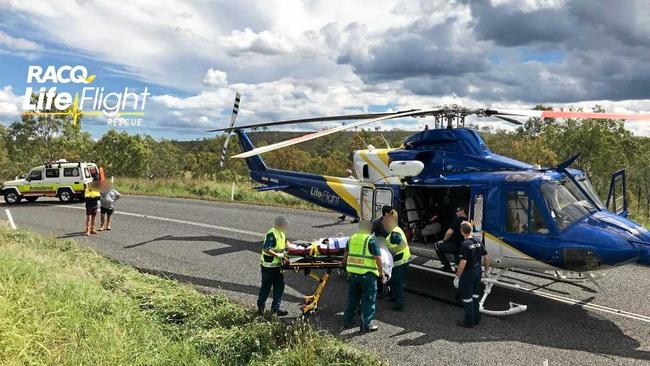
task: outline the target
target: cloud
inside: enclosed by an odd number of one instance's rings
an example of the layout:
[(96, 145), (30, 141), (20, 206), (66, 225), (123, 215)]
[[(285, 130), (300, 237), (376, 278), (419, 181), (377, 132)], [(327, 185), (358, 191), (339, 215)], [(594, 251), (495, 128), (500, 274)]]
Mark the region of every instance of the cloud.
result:
[(22, 101), (22, 97), (14, 94), (13, 89), (11, 85), (5, 85), (0, 91), (0, 117), (6, 119), (11, 119), (15, 118), (19, 116), (19, 112)]
[(207, 71), (202, 83), (207, 86), (223, 86), (228, 84), (227, 80), (227, 76), (226, 72), (225, 72), (211, 68)]
[(250, 28), (245, 28), (243, 31), (233, 30), (230, 35), (221, 38), (221, 44), (227, 49), (229, 54), (239, 56), (247, 53), (263, 55), (276, 55), (289, 53), (291, 51), (290, 40), (285, 36), (281, 34), (276, 34), (269, 31), (264, 31), (257, 33), (253, 32)]
[[(47, 1), (0, 1), (4, 25), (21, 24), (21, 33), (11, 33), (17, 27), (5, 26), (6, 33), (0, 33), (0, 52), (58, 52), (75, 59), (90, 58), (104, 64), (110, 74), (162, 87), (146, 111), (151, 128), (171, 128), (199, 131), (224, 125), (229, 117), (234, 89), (243, 91), (241, 121), (258, 121), (391, 108), (428, 107), (452, 103), (474, 106), (506, 106), (512, 108), (528, 108), (540, 103), (566, 106), (602, 104), (607, 108), (646, 112), (650, 98), (650, 22), (650, 8), (642, 1), (630, 0), (613, 7), (607, 0), (580, 1), (576, 0), (462, 0), (451, 2), (444, 0), (358, 0), (338, 7), (325, 0), (294, 0), (272, 1), (238, 0), (197, 1), (147, 0), (123, 3), (119, 7), (107, 0), (86, 1), (63, 7)], [(398, 122), (402, 128), (411, 122)]]
[(0, 31), (0, 46), (12, 51), (39, 51), (43, 50), (43, 46), (37, 43), (24, 38), (14, 37), (4, 32)]

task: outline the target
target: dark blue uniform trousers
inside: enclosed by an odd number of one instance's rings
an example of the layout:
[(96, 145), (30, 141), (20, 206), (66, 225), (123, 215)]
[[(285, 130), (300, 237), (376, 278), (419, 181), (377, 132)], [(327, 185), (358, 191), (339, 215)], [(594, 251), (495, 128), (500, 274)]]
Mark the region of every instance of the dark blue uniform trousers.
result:
[(257, 303), (258, 308), (264, 308), (267, 299), (272, 289), (273, 289), (273, 297), (271, 308), (272, 312), (279, 310), (285, 286), (282, 270), (278, 267), (274, 268), (268, 268), (261, 265), (261, 272), (262, 280)]
[(404, 290), (409, 264), (408, 262), (395, 267), (392, 270), (391, 277), (389, 281), (389, 285), (393, 293), (394, 307), (398, 310), (402, 310), (404, 307)]
[(360, 329), (365, 332), (375, 316), (376, 308), (376, 301), (377, 277), (372, 273), (367, 273), (363, 275), (355, 274), (350, 274), (349, 278), (348, 301), (346, 309), (343, 316), (343, 321), (346, 327), (352, 326), (354, 316), (360, 303), (361, 306), (361, 324)]
[(482, 269), (480, 265), (479, 266), (470, 268), (466, 267), (461, 276), (459, 282), (459, 290), (461, 299), (465, 312), (465, 325), (476, 325), (480, 323), (481, 317), (479, 309), (479, 305), (481, 288), (481, 279)]

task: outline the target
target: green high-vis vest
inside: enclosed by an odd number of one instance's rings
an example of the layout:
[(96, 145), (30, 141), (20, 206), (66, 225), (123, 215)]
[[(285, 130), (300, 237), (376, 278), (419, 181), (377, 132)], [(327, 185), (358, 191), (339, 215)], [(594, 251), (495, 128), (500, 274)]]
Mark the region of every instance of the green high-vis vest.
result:
[[(281, 231), (274, 227), (269, 230), (268, 234), (272, 234), (275, 239), (275, 246), (269, 249), (277, 253), (285, 251), (286, 243), (286, 239), (285, 234)], [(264, 249), (263, 248), (260, 259), (262, 266), (271, 268), (278, 267), (282, 267), (282, 259), (274, 256), (270, 256), (264, 253)]]
[[(388, 248), (393, 254), (393, 259), (400, 258), (395, 260), (393, 266), (396, 267), (403, 264), (409, 262), (411, 255), (406, 236), (402, 229), (398, 226), (395, 227), (389, 234), (387, 238), (387, 244)], [(392, 233), (399, 233), (403, 240), (402, 244), (390, 244), (390, 238)]]
[(370, 272), (379, 277), (379, 272), (375, 258), (370, 251), (369, 245), (369, 241), (373, 236), (369, 233), (355, 233), (349, 240), (348, 245), (348, 255), (346, 269), (349, 273), (362, 275)]

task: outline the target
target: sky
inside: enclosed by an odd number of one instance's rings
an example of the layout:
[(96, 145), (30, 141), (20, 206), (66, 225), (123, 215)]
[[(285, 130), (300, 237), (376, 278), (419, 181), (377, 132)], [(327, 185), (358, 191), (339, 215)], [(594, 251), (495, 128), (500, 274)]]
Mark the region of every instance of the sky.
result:
[[(338, 1), (314, 0), (226, 0), (202, 1), (138, 0), (123, 2), (96, 0), (20, 1), (0, 0), (0, 123), (9, 124), (22, 112), (29, 66), (82, 65), (97, 78), (91, 84), (112, 91), (148, 89), (150, 95), (138, 126), (121, 126), (116, 129), (168, 139), (192, 139), (212, 136), (204, 130), (226, 126), (229, 120), (235, 91), (243, 93), (238, 124), (346, 113), (373, 112), (459, 104), (469, 107), (533, 108), (537, 103), (565, 109), (572, 106), (590, 110), (597, 104), (612, 112), (650, 112), (650, 8), (645, 1), (569, 0), (477, 0), (473, 1), (363, 0)], [(96, 138), (110, 129), (106, 116), (84, 118), (82, 126)], [(384, 123), (381, 128), (419, 129), (430, 120), (407, 119)], [(635, 134), (650, 136), (650, 122), (625, 122)], [(76, 91), (80, 85), (49, 83), (63, 91)], [(507, 127), (500, 122), (488, 122), (496, 128)]]

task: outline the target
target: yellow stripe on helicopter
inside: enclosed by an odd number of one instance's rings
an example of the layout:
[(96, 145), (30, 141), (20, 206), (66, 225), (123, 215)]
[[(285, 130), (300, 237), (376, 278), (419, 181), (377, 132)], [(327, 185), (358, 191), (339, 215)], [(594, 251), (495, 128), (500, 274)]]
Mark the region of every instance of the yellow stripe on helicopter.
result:
[(351, 207), (357, 212), (357, 215), (360, 215), (360, 205), (354, 194), (348, 191), (346, 187), (349, 185), (345, 183), (343, 178), (334, 177), (330, 176), (324, 176), (327, 185), (340, 197)]

